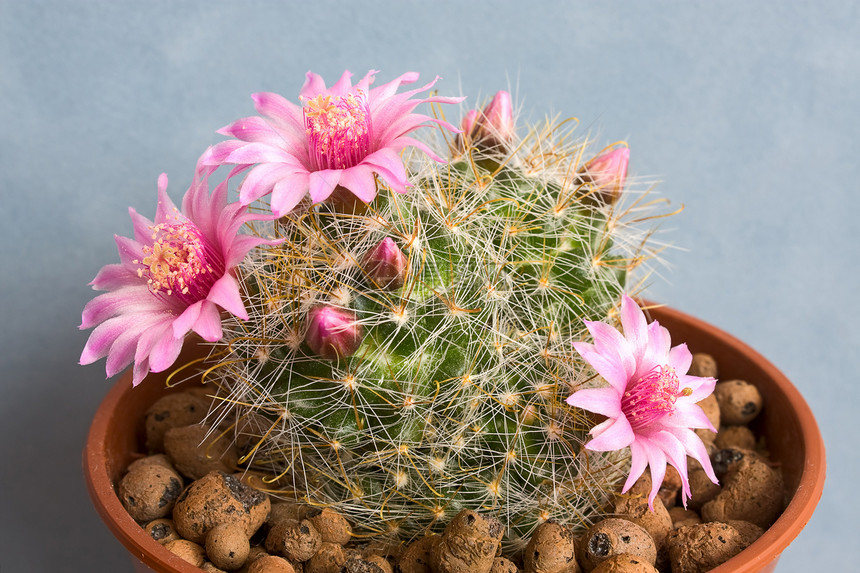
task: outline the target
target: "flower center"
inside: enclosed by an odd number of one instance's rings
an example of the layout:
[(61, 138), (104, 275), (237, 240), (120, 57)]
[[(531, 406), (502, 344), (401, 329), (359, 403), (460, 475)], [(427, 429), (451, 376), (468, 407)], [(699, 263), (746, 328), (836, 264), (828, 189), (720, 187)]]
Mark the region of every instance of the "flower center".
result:
[(640, 430), (673, 411), (675, 402), (679, 396), (689, 396), (692, 392), (691, 388), (685, 388), (679, 391), (679, 379), (674, 369), (669, 366), (656, 366), (627, 389), (622, 398), (621, 407), (634, 431)]
[(138, 270), (138, 276), (147, 279), (148, 286), (153, 293), (176, 297), (188, 304), (204, 299), (212, 286), (223, 271), (223, 266), (216, 254), (206, 244), (198, 228), (190, 222), (175, 224), (159, 224), (151, 227), (153, 242), (152, 246), (143, 246), (144, 259), (133, 263), (143, 265)]
[(371, 139), (371, 117), (365, 95), (361, 90), (343, 96), (321, 95), (304, 101), (303, 109), (306, 131), (309, 141), (310, 156), (316, 170), (333, 169), (344, 169), (355, 166), (369, 154)]

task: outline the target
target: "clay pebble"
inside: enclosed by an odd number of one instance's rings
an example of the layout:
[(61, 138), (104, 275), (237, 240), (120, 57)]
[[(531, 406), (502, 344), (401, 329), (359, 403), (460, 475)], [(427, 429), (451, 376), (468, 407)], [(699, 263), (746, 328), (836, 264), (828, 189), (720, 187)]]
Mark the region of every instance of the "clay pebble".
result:
[(203, 547), (198, 544), (185, 539), (178, 539), (165, 544), (165, 547), (174, 554), (196, 567), (201, 567), (205, 561), (205, 551)]
[(400, 558), (398, 564), (399, 568), (402, 573), (431, 573), (431, 555), (434, 551), (436, 546), (439, 542), (441, 536), (437, 534), (431, 534), (414, 541), (407, 546)]
[(208, 426), (196, 424), (187, 426), (172, 428), (164, 434), (164, 450), (178, 472), (192, 480), (197, 480), (211, 472), (216, 471), (228, 473), (232, 472), (238, 464), (239, 455), (238, 450), (227, 436), (221, 436), (216, 432), (211, 432)]
[(670, 516), (672, 520), (673, 528), (674, 529), (688, 525), (693, 525), (702, 523), (701, 518), (697, 512), (691, 509), (686, 509), (679, 506), (668, 510)]
[(717, 383), (714, 394), (719, 404), (722, 424), (731, 425), (745, 425), (752, 421), (762, 410), (763, 402), (761, 394), (753, 384), (742, 380), (731, 380)]
[(718, 365), (715, 359), (710, 354), (704, 353), (693, 353), (691, 364), (688, 370), (688, 374), (694, 376), (703, 377), (718, 378)]
[(341, 544), (326, 541), (322, 541), (318, 550), (304, 564), (304, 573), (339, 573), (346, 560), (343, 548)]
[(223, 523), (239, 523), (249, 539), (265, 521), (269, 513), (270, 503), (268, 496), (258, 491), (243, 485), (233, 476), (218, 472), (212, 472), (188, 486), (177, 501), (173, 513), (173, 519), (181, 536), (194, 542), (203, 542), (209, 530)]
[(271, 527), (265, 541), (265, 547), (270, 553), (280, 555), (294, 563), (304, 562), (310, 559), (320, 548), (322, 541), (319, 533), (310, 521), (306, 519), (300, 521), (293, 519), (285, 519)]
[(724, 485), (720, 493), (702, 506), (701, 513), (704, 521), (712, 521), (741, 520), (750, 522), (762, 528), (768, 528), (782, 511), (784, 502), (783, 483), (781, 475), (773, 469), (759, 456), (748, 452), (737, 463), (726, 476)]
[(222, 523), (209, 530), (205, 539), (205, 548), (207, 556), (212, 563), (219, 568), (226, 570), (234, 570), (239, 568), (245, 563), (250, 551), (250, 544), (248, 536), (241, 524), (229, 523)]
[[(705, 398), (697, 403), (701, 408), (715, 429), (719, 429), (722, 419), (720, 406), (718, 401), (714, 394), (710, 394)], [(698, 428), (693, 430), (706, 446), (713, 444), (718, 433), (706, 428)]]
[(555, 522), (549, 521), (537, 526), (523, 552), (523, 567), (524, 573), (576, 573), (578, 569), (576, 558), (576, 541), (572, 531)]
[(654, 498), (653, 509), (650, 507), (646, 498), (618, 497), (613, 508), (616, 516), (634, 523), (643, 528), (651, 536), (658, 554), (662, 548), (667, 536), (672, 529), (672, 520), (660, 497)]
[(177, 499), (182, 492), (183, 482), (182, 478), (170, 468), (156, 464), (138, 465), (134, 470), (127, 473), (119, 483), (118, 494), (121, 501), (132, 518), (139, 522), (147, 522), (170, 515)]
[(165, 433), (173, 428), (186, 426), (201, 423), (208, 412), (209, 402), (201, 397), (189, 392), (167, 394), (160, 398), (145, 412), (145, 441), (147, 450), (151, 453), (162, 453), (164, 449), (163, 442)]
[(721, 427), (714, 441), (716, 447), (720, 449), (735, 449), (754, 450), (756, 445), (756, 439), (754, 434), (748, 427), (739, 425)]
[(615, 555), (624, 554), (634, 555), (652, 565), (656, 562), (657, 554), (653, 539), (642, 527), (628, 520), (617, 518), (607, 518), (590, 527), (580, 540), (580, 564), (586, 572), (590, 572), (601, 562)]
[(724, 523), (703, 523), (703, 524), (687, 526), (676, 529), (668, 536), (667, 543), (672, 573), (703, 573), (723, 563), (740, 552), (743, 548), (741, 536), (736, 529)]
[(625, 554), (620, 554), (612, 557), (598, 564), (592, 571), (592, 573), (659, 573), (655, 567), (637, 556)]
[(173, 540), (180, 539), (180, 535), (176, 530), (173, 520), (165, 518), (159, 518), (147, 523), (144, 528), (148, 535), (163, 545)]
[(247, 573), (296, 573), (292, 564), (287, 560), (278, 556), (271, 555), (267, 555), (259, 558), (252, 562), (247, 570)]
[(514, 562), (505, 557), (496, 557), (493, 562), (490, 573), (519, 573), (519, 570)]
[(346, 561), (341, 570), (341, 573), (383, 573), (383, 569), (376, 563), (360, 558), (354, 558)]
[(341, 514), (330, 508), (325, 508), (305, 515), (311, 522), (320, 534), (321, 538), (323, 542), (329, 542), (341, 545), (346, 545), (352, 539), (352, 528), (347, 519)]
[(446, 526), (431, 556), (431, 567), (434, 573), (489, 573), (505, 530), (501, 523), (494, 518), (483, 515), (471, 510), (462, 510)]

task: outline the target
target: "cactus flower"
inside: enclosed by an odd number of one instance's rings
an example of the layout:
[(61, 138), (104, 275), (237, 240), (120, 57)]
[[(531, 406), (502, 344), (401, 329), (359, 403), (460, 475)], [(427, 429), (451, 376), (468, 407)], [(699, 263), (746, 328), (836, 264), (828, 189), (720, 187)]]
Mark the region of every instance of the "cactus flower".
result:
[(408, 265), (408, 260), (402, 251), (391, 238), (387, 237), (364, 255), (362, 262), (363, 268), (367, 274), (376, 284), (385, 289), (394, 290), (400, 288), (405, 282)]
[(612, 204), (618, 200), (625, 186), (630, 153), (628, 147), (622, 147), (603, 153), (590, 160), (580, 172), (593, 184), (595, 188), (592, 196), (603, 203)]
[(308, 315), (308, 326), (305, 341), (312, 352), (326, 359), (346, 358), (354, 354), (360, 345), (363, 337), (363, 330), (354, 313), (348, 310), (326, 305), (320, 305), (311, 309)]
[(479, 112), (473, 109), (465, 115), (461, 123), (463, 132), (470, 135), (472, 141), (487, 149), (493, 149), (505, 146), (515, 138), (515, 124), (510, 93), (506, 91), (498, 91), (488, 105)]
[(297, 105), (274, 93), (256, 93), (253, 97), (259, 116), (241, 119), (218, 131), (234, 138), (215, 145), (200, 160), (207, 165), (254, 165), (240, 188), (240, 203), (247, 205), (269, 194), (272, 212), (280, 217), (289, 212), (308, 194), (315, 203), (328, 199), (337, 188), (346, 189), (363, 202), (370, 202), (377, 194), (376, 174), (396, 192), (405, 194), (409, 183), (400, 153), (406, 147), (416, 147), (440, 163), (445, 161), (423, 143), (409, 136), (412, 131), (434, 123), (455, 132), (459, 131), (448, 122), (412, 112), (421, 103), (457, 103), (464, 99), (438, 96), (411, 99), (414, 95), (430, 89), (439, 77), (420, 88), (397, 94), (397, 89), (418, 79), (418, 73), (407, 73), (384, 85), (370, 90), (376, 71), (371, 71), (353, 87), (350, 74), (347, 70), (330, 89), (319, 75), (309, 72), (299, 95), (301, 105)]
[(584, 321), (595, 343), (575, 342), (574, 348), (609, 384), (608, 388), (590, 388), (577, 391), (567, 399), (568, 404), (608, 417), (590, 431), (592, 438), (584, 447), (594, 451), (609, 451), (631, 447), (631, 471), (621, 492), (626, 492), (650, 465), (652, 488), (648, 500), (651, 507), (665, 476), (667, 462), (677, 469), (682, 479), (682, 500), (685, 506), (690, 494), (686, 459), (688, 455), (699, 461), (710, 479), (717, 483), (706, 449), (693, 428), (705, 428), (716, 431), (697, 403), (712, 393), (716, 382), (713, 378), (702, 378), (686, 374), (692, 361), (692, 355), (684, 343), (672, 348), (669, 332), (655, 321), (647, 325), (644, 313), (632, 299), (625, 295), (622, 299), (621, 314), (623, 334), (605, 323)]
[(227, 180), (218, 185), (210, 196), (207, 172), (199, 172), (183, 199), (181, 213), (166, 193), (167, 177), (164, 173), (158, 178), (158, 204), (154, 222), (129, 209), (134, 228), (134, 238), (116, 236), (121, 263), (105, 265), (91, 283), (94, 289), (110, 291), (94, 298), (83, 309), (81, 329), (94, 328), (80, 357), (80, 364), (90, 364), (105, 356), (107, 377), (113, 376), (134, 361), (133, 386), (139, 384), (149, 371), (160, 372), (169, 367), (178, 356), (186, 334), (193, 330), (207, 341), (214, 342), (222, 338), (220, 308), (242, 319), (248, 318), (234, 270), (251, 248), (268, 241), (237, 232), (245, 222), (260, 216), (250, 214), (239, 203), (227, 204)]

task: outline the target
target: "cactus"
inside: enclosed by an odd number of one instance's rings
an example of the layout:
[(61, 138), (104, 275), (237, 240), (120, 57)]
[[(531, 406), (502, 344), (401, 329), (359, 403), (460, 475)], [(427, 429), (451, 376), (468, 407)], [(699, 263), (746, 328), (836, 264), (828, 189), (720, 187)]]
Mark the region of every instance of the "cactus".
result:
[[(265, 243), (254, 249), (239, 267), (250, 320), (224, 319), (224, 339), (216, 345), (218, 363), (206, 375), (222, 388), (220, 418), (236, 420), (233, 430), (246, 446), (246, 465), (278, 474), (277, 486), (312, 504), (332, 506), (349, 518), (360, 535), (397, 535), (405, 539), (440, 527), (466, 507), (496, 516), (507, 526), (506, 545), (520, 548), (537, 525), (549, 519), (578, 527), (593, 523), (629, 464), (629, 452), (586, 452), (583, 447), (594, 421), (564, 403), (573, 383), (587, 379), (590, 370), (573, 351), (572, 342), (588, 337), (582, 321), (610, 318), (632, 271), (647, 257), (647, 242), (616, 204), (617, 193), (600, 193), (598, 176), (587, 173), (588, 160), (600, 156), (587, 140), (573, 138), (573, 122), (549, 122), (533, 127), (520, 139), (508, 129), (506, 141), (486, 145), (479, 121), (454, 141), (428, 141), (437, 150), (447, 145), (449, 161), (440, 165), (418, 152), (406, 158), (413, 187), (403, 195), (383, 188), (370, 204), (333, 201), (313, 204), (307, 199), (274, 223), (253, 222), (254, 233), (283, 238), (278, 246)], [(623, 176), (611, 181), (616, 188), (624, 184)]]

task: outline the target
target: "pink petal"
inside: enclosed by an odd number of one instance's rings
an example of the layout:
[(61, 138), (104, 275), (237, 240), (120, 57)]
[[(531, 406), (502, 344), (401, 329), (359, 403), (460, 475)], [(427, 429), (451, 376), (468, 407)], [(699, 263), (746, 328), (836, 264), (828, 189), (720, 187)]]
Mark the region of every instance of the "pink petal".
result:
[(277, 163), (298, 164), (298, 162), (292, 155), (280, 148), (264, 143), (247, 143), (230, 152), (224, 159), (224, 163), (233, 164)]
[(261, 115), (282, 120), (286, 120), (296, 126), (301, 128), (303, 125), (303, 113), (301, 107), (293, 103), (276, 93), (264, 92), (252, 94), (256, 109)]
[(230, 136), (245, 142), (259, 142), (273, 146), (277, 146), (283, 142), (283, 138), (277, 133), (267, 121), (260, 117), (256, 116), (242, 118), (219, 130), (218, 133), (226, 136)]
[(339, 184), (348, 189), (357, 197), (361, 200), (367, 203), (371, 202), (377, 195), (377, 186), (371, 169), (363, 163), (354, 167), (344, 170), (341, 175)]
[(630, 489), (643, 473), (648, 463), (647, 457), (644, 449), (639, 440), (635, 440), (630, 444), (631, 458), (631, 467), (630, 472), (621, 493), (625, 493)]
[(689, 428), (708, 429), (715, 432), (717, 431), (713, 426), (701, 407), (694, 403), (683, 403), (680, 398), (676, 403), (674, 411), (660, 420), (661, 425), (674, 428)]
[(184, 341), (184, 337), (174, 337), (172, 328), (168, 328), (163, 332), (161, 337), (157, 340), (148, 356), (149, 360), (149, 367), (152, 372), (160, 372), (165, 370), (171, 366), (178, 357)]
[(614, 388), (588, 388), (579, 390), (567, 398), (566, 401), (569, 405), (613, 418), (616, 418), (622, 415), (621, 406), (621, 398), (618, 393)]
[[(656, 321), (649, 323), (647, 328), (648, 332), (648, 347), (647, 358), (655, 364), (665, 365), (667, 357), (669, 355), (671, 344), (670, 332)], [(676, 368), (676, 372), (680, 373)]]
[(642, 442), (643, 449), (647, 457), (651, 472), (652, 482), (652, 488), (648, 498), (649, 507), (653, 512), (653, 502), (665, 477), (666, 467), (666, 455), (657, 445), (652, 443), (647, 439), (643, 437)]
[(620, 394), (626, 390), (629, 380), (622, 365), (617, 362), (612, 356), (606, 357), (595, 350), (591, 345), (586, 343), (576, 342), (573, 347), (593, 369), (601, 376)]
[(713, 393), (717, 381), (713, 378), (707, 378), (684, 375), (680, 375), (679, 380), (681, 388), (690, 388), (692, 391), (691, 396), (679, 398), (679, 401), (686, 401), (694, 403), (699, 402), (708, 396)]
[(221, 339), (223, 335), (221, 319), (219, 310), (215, 304), (207, 300), (208, 301), (201, 301), (202, 304), (201, 311), (197, 320), (192, 329), (205, 340), (209, 342), (215, 342)]
[(172, 330), (174, 338), (179, 338), (184, 337), (187, 333), (191, 331), (200, 314), (203, 301), (199, 301), (189, 306), (172, 322)]
[[(116, 235), (115, 240), (122, 265), (128, 268), (137, 268), (140, 264), (133, 261), (139, 261), (145, 258), (143, 251), (143, 245), (133, 239)], [(149, 242), (149, 246), (153, 243), (150, 235)]]
[(280, 217), (285, 215), (292, 211), (308, 192), (309, 188), (310, 174), (307, 172), (298, 172), (282, 177), (275, 185), (273, 189), (271, 201), (271, 208), (275, 216)]
[(395, 192), (404, 193), (409, 183), (407, 175), (400, 155), (394, 151), (388, 148), (383, 148), (367, 156), (362, 162), (363, 165), (370, 165), (386, 182)]
[(595, 437), (587, 443), (585, 447), (590, 450), (595, 451), (612, 451), (621, 449), (630, 445), (636, 437), (627, 419), (623, 416), (614, 419), (610, 419), (593, 428), (590, 433)]
[(167, 184), (167, 175), (163, 173), (159, 176), (158, 183), (158, 200), (155, 218), (154, 220), (156, 224), (167, 223), (172, 224), (178, 220), (184, 220), (185, 218), (168, 195), (166, 190)]
[(648, 338), (647, 321), (643, 312), (633, 299), (626, 295), (622, 295), (621, 318), (625, 338), (630, 342), (632, 352), (638, 361), (645, 354), (648, 342)]
[(669, 363), (675, 370), (678, 375), (685, 374), (687, 373), (691, 365), (692, 359), (692, 355), (687, 347), (686, 343), (673, 347), (669, 353)]
[(292, 177), (297, 171), (293, 165), (289, 165), (278, 162), (277, 163), (256, 165), (250, 172), (240, 186), (240, 202), (244, 205), (249, 205), (258, 199), (272, 192), (275, 185), (281, 180)]
[(241, 296), (239, 283), (235, 277), (229, 273), (222, 276), (212, 287), (207, 297), (208, 300), (214, 303), (243, 320), (247, 320), (248, 316)]
[(628, 379), (632, 377), (636, 369), (636, 362), (626, 338), (617, 330), (611, 326), (605, 323), (597, 321), (583, 321), (593, 338), (595, 347), (598, 352), (606, 356), (617, 356), (618, 363), (622, 366)]
[(110, 264), (102, 267), (94, 279), (90, 283), (93, 288), (97, 290), (113, 290), (129, 286), (140, 285), (141, 279), (133, 269), (121, 264)]
[(338, 183), (341, 175), (341, 170), (331, 169), (311, 172), (309, 176), (309, 193), (314, 203), (318, 203), (323, 201), (331, 195)]
[(343, 73), (339, 80), (328, 90), (332, 95), (339, 96), (343, 96), (347, 94), (352, 86), (351, 81), (352, 73), (347, 70), (343, 72)]
[(326, 90), (325, 82), (321, 76), (310, 71), (308, 71), (306, 75), (306, 80), (300, 91), (300, 99), (305, 98), (312, 98), (325, 92)]
[(650, 436), (652, 443), (658, 446), (665, 454), (669, 462), (677, 469), (682, 480), (682, 498), (689, 498), (690, 494), (689, 483), (687, 469), (687, 458), (685, 448), (681, 442), (672, 432), (666, 431), (661, 431)]
[(132, 220), (135, 241), (144, 244), (151, 244), (152, 240), (151, 236), (152, 234), (153, 221), (141, 215), (134, 209), (130, 207), (128, 210), (129, 215)]
[(82, 313), (82, 320), (81, 329), (87, 329), (118, 315), (142, 312), (151, 312), (163, 310), (165, 304), (154, 296), (147, 286), (139, 281), (137, 285), (125, 287), (99, 295), (87, 303)]

